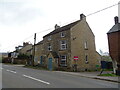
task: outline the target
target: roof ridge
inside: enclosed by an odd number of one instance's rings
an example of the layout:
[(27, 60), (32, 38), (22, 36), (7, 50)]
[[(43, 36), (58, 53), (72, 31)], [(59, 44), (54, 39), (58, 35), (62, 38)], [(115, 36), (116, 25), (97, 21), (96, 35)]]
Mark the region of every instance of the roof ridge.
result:
[(116, 32), (120, 31), (120, 23), (118, 23), (114, 25), (107, 33), (108, 34), (115, 32)]
[(43, 37), (43, 38), (48, 36), (51, 35), (64, 31), (68, 30), (75, 25), (80, 21), (82, 20), (78, 20), (76, 21), (75, 21), (66, 25), (63, 26), (57, 29), (55, 29), (51, 32), (44, 36)]

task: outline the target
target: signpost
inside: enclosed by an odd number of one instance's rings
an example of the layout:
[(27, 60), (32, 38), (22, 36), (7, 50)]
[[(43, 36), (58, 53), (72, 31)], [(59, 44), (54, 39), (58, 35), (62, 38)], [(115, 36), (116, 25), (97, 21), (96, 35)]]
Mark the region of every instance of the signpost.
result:
[(78, 61), (78, 56), (74, 56), (74, 61)]
[(75, 62), (74, 67), (74, 71), (77, 71), (77, 66), (78, 56), (74, 56), (74, 60)]

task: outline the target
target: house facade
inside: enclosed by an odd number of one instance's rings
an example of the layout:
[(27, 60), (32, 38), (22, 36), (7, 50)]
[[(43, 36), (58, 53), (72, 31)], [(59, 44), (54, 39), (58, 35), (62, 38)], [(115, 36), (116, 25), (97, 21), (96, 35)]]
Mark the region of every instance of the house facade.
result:
[(20, 49), (19, 49), (18, 53), (21, 54), (26, 54), (28, 53), (26, 52), (32, 48), (32, 44), (27, 43), (29, 42), (24, 42), (23, 45), (24, 46)]
[[(37, 55), (39, 51), (39, 53), (38, 57), (40, 56), (44, 57), (40, 59), (42, 65), (42, 61), (44, 61), (44, 65), (50, 70), (61, 68), (72, 70), (76, 67), (78, 71), (90, 70), (94, 70), (96, 69), (96, 65), (100, 65), (99, 61), (101, 60), (100, 56), (96, 51), (95, 41), (95, 37), (93, 33), (86, 20), (86, 18), (84, 14), (81, 14), (80, 16), (80, 20), (74, 22), (69, 24), (62, 27), (61, 27), (56, 24), (55, 26), (55, 30), (54, 30), (48, 34), (43, 37), (42, 46), (42, 48), (37, 50), (39, 50), (37, 53), (36, 51)], [(37, 45), (40, 46), (42, 45)], [(40, 54), (41, 52), (41, 55)]]
[(113, 67), (114, 73), (116, 73), (116, 69), (119, 73), (120, 76), (120, 24), (118, 16), (116, 16), (115, 18), (114, 16), (115, 25), (109, 30), (107, 34), (108, 36), (109, 51), (109, 52), (113, 62)]
[(43, 53), (43, 41), (38, 42), (35, 46), (35, 52), (34, 61), (34, 65), (35, 65), (42, 64), (40, 65), (44, 64), (44, 63), (43, 59), (44, 61), (43, 56), (44, 56)]

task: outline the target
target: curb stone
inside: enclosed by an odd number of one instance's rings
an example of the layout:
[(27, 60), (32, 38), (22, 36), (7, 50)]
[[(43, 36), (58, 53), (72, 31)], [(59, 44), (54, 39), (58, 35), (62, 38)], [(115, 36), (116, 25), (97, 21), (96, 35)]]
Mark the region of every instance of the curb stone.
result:
[(66, 72), (58, 71), (57, 72), (65, 73), (73, 75), (77, 75), (83, 77), (89, 78), (102, 80), (109, 81), (113, 82), (120, 83), (120, 81), (118, 80), (119, 81), (107, 79), (100, 77), (102, 78), (95, 76), (91, 76), (81, 75), (77, 73)]

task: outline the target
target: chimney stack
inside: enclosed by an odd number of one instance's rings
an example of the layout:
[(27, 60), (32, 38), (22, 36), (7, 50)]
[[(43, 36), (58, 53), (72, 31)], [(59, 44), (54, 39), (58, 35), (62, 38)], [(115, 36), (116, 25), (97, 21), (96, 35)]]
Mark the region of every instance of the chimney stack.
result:
[(116, 17), (114, 17), (115, 24), (119, 23), (119, 19), (117, 15)]
[(55, 29), (57, 29), (61, 27), (56, 24), (55, 27)]
[(86, 16), (84, 14), (80, 14), (80, 20), (86, 19)]
[(27, 42), (23, 42), (23, 46), (29, 45), (29, 43)]

